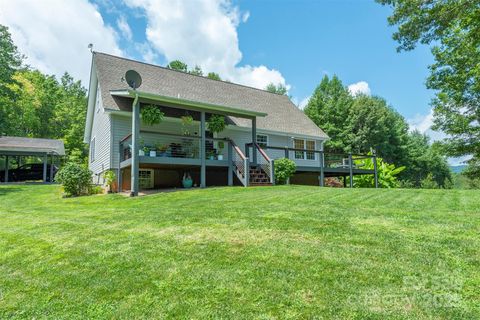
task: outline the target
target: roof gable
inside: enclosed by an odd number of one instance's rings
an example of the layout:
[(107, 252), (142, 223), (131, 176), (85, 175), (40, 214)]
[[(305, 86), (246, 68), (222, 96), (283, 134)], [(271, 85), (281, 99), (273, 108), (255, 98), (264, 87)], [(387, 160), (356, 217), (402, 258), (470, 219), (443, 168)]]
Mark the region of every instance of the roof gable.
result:
[[(130, 110), (127, 106), (111, 95), (110, 91), (129, 89), (127, 83), (121, 80), (127, 70), (136, 70), (143, 78), (141, 91), (173, 98), (195, 101), (208, 104), (224, 106), (262, 113), (268, 113), (266, 117), (257, 119), (257, 128), (266, 130), (326, 138), (326, 134), (317, 126), (300, 110), (293, 104), (287, 96), (275, 94), (262, 90), (223, 81), (214, 80), (153, 65), (101, 53), (95, 52), (93, 58), (101, 91), (104, 108), (115, 110)], [(242, 118), (229, 117), (237, 125), (243, 127), (251, 127), (251, 120)]]

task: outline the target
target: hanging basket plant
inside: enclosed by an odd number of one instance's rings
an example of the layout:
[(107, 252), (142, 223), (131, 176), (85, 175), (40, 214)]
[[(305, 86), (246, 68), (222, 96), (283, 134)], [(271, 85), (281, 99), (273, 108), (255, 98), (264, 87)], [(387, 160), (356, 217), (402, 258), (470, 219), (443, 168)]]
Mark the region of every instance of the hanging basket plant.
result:
[(212, 115), (207, 122), (208, 130), (213, 133), (217, 133), (223, 131), (225, 128), (226, 127), (225, 118), (224, 116), (216, 115)]
[(164, 118), (164, 113), (157, 107), (153, 105), (148, 105), (141, 108), (141, 112), (142, 122), (147, 125), (151, 126), (162, 122)]
[(190, 130), (193, 123), (193, 117), (190, 115), (186, 115), (181, 117), (183, 135), (187, 136), (191, 135), (191, 134)]

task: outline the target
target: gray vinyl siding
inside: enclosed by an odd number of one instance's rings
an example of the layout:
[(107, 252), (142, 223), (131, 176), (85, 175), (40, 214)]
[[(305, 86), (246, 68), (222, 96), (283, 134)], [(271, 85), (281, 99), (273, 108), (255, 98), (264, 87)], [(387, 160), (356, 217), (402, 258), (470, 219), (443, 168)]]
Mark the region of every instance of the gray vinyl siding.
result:
[[(111, 153), (111, 123), (109, 114), (104, 111), (102, 104), (101, 99), (97, 99), (95, 105), (92, 130), (90, 142), (95, 138), (95, 147), (94, 162), (90, 161), (93, 155), (89, 154), (89, 169), (94, 173), (93, 180), (94, 183), (104, 183), (100, 175), (104, 171), (110, 169)], [(99, 87), (96, 92), (100, 92)]]
[[(251, 138), (251, 131), (246, 131), (240, 130), (236, 128), (228, 127), (223, 132), (219, 133), (218, 137), (227, 137), (233, 140), (240, 148), (245, 153), (245, 144), (250, 143), (252, 139)], [(293, 141), (292, 136), (283, 135), (271, 133), (264, 132), (261, 130), (257, 130), (257, 134), (262, 134), (268, 136), (268, 145), (272, 146), (281, 147), (293, 147)], [(289, 158), (295, 161), (298, 166), (319, 166), (319, 159), (317, 155), (315, 160), (310, 160), (294, 159), (294, 152), (290, 150), (289, 154)], [(285, 152), (281, 150), (275, 150), (267, 149), (266, 152), (268, 156), (272, 159), (277, 159), (285, 157)], [(314, 140), (316, 144), (316, 150), (321, 150), (321, 140), (315, 139), (308, 139), (310, 140)]]

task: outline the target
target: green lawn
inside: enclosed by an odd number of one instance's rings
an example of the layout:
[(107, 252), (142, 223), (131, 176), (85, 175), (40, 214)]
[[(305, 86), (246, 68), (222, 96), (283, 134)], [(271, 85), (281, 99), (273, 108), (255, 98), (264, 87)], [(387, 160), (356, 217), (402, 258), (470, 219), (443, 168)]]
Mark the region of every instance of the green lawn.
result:
[(0, 318), (53, 318), (57, 319), (92, 318), (258, 318), (262, 319), (289, 318), (359, 318), (382, 319), (480, 318), (480, 191), (460, 190), (385, 190), (337, 189), (297, 186), (254, 188), (219, 188), (160, 194), (133, 199), (115, 195), (62, 199), (59, 186), (9, 186), (0, 187)]

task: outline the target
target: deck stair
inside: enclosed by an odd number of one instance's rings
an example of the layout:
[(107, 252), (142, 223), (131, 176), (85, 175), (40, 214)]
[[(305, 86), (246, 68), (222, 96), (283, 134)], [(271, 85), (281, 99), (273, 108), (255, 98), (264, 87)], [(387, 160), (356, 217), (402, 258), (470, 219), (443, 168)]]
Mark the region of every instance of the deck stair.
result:
[(258, 167), (250, 167), (249, 185), (252, 186), (271, 186), (272, 184), (270, 181), (270, 179), (265, 172), (260, 166), (256, 166)]

